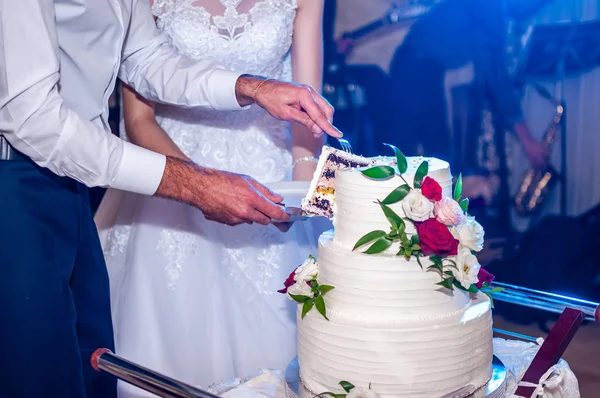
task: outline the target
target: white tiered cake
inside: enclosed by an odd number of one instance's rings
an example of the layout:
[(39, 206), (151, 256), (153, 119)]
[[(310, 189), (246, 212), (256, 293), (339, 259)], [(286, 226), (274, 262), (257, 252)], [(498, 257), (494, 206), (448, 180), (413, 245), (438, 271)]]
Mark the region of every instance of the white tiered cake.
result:
[[(312, 396), (326, 392), (343, 394), (357, 387), (382, 397), (416, 397), (466, 396), (485, 385), (492, 374), (492, 328), (490, 302), (477, 278), (479, 266), (474, 255), (482, 247), (483, 232), (478, 224), (466, 214), (466, 206), (459, 206), (460, 192), (452, 205), (452, 179), (448, 163), (437, 159), (405, 158), (400, 154), (395, 175), (366, 177), (363, 169), (338, 170), (335, 177), (334, 229), (322, 235), (319, 241), (318, 260), (310, 259), (290, 276), (283, 291), (300, 303), (298, 311), (298, 357), (304, 394)], [(451, 234), (435, 241), (441, 224)], [(356, 242), (371, 231), (378, 231), (361, 243)], [(428, 231), (414, 227), (437, 223)], [(395, 198), (387, 195), (402, 185)], [(444, 239), (453, 247), (444, 249)], [(425, 160), (429, 168), (420, 167)], [(395, 214), (405, 221), (396, 220)]]

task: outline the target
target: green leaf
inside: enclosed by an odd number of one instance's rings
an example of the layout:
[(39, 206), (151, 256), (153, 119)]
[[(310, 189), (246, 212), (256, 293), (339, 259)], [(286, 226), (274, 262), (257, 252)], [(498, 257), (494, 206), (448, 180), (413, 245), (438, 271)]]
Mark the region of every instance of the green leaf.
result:
[(475, 284), (471, 284), (471, 286), (466, 290), (470, 293), (477, 293), (479, 290)]
[(311, 299), (312, 298), (307, 296), (301, 295), (297, 295), (289, 294), (290, 297), (295, 301), (299, 303), (303, 303)]
[(406, 234), (402, 234), (401, 237), (402, 246), (409, 248), (411, 245), (411, 241), (407, 238)]
[(485, 290), (491, 294), (500, 292), (504, 290), (505, 289), (500, 287), (496, 287), (488, 290)]
[(404, 258), (408, 261), (409, 261), (412, 255), (412, 252), (410, 250), (406, 250), (404, 254)]
[(400, 174), (404, 174), (407, 170), (408, 166), (406, 157), (404, 155), (398, 148), (393, 145), (389, 144), (383, 144), (386, 145), (394, 150), (397, 162), (398, 169)]
[(391, 178), (395, 175), (395, 171), (393, 167), (389, 166), (376, 166), (363, 170), (361, 170), (362, 174), (370, 178), (377, 180), (383, 180)]
[(458, 202), (460, 199), (462, 195), (462, 172), (459, 176), (455, 185), (454, 192), (454, 200)]
[(494, 309), (494, 300), (492, 296), (492, 295), (487, 292), (484, 292), (488, 297), (490, 301), (491, 309)]
[(353, 249), (353, 251), (360, 247), (377, 239), (386, 236), (386, 232), (385, 232), (381, 230), (377, 230), (368, 233), (359, 239), (355, 245)]
[(421, 246), (417, 244), (413, 244), (411, 248), (412, 251), (419, 251), (421, 250)]
[(396, 203), (402, 200), (407, 196), (410, 191), (410, 188), (408, 184), (403, 184), (392, 191), (381, 203), (388, 205)]
[(353, 389), (356, 387), (353, 384), (346, 381), (342, 381), (339, 383), (342, 388), (348, 393)]
[(376, 254), (380, 253), (384, 251), (390, 247), (392, 243), (392, 241), (384, 237), (382, 237), (378, 239), (363, 253), (367, 254)]
[(458, 270), (458, 266), (457, 266), (456, 262), (450, 259), (446, 259), (447, 262), (451, 264), (447, 266), (454, 268)]
[(449, 277), (436, 284), (439, 285), (452, 291), (454, 288), (453, 283), (454, 279), (453, 277)]
[(433, 255), (429, 257), (430, 261), (434, 263), (435, 264), (439, 264), (441, 268), (442, 263), (442, 259), (438, 256), (437, 255)]
[(314, 300), (309, 300), (304, 302), (302, 310), (302, 314), (301, 318), (304, 319), (304, 318), (308, 312), (312, 309)]
[(337, 394), (330, 392), (324, 392), (314, 396), (313, 398), (316, 398), (325, 396), (329, 396), (333, 398), (346, 398), (347, 394)]
[(421, 258), (420, 254), (416, 254), (416, 258), (418, 263), (421, 268), (422, 270), (423, 268), (423, 266), (420, 260), (420, 256)]
[(419, 244), (420, 242), (419, 236), (417, 234), (413, 234), (411, 237), (411, 242), (414, 244)]
[(461, 209), (462, 209), (464, 213), (467, 213), (468, 211), (469, 203), (469, 199), (467, 198), (463, 198), (465, 199), (460, 200), (459, 205)]
[(379, 202), (379, 204), (383, 211), (385, 216), (393, 227), (400, 228), (400, 226), (405, 223), (404, 222), (401, 217), (390, 208), (386, 205), (381, 202)]
[(419, 166), (415, 174), (414, 181), (414, 188), (420, 188), (422, 182), (425, 177), (428, 173), (428, 161), (423, 161)]
[(398, 235), (402, 237), (403, 236), (405, 236), (405, 232), (406, 226), (404, 222), (398, 227)]
[(405, 250), (402, 246), (399, 250), (399, 253), (398, 251), (397, 256), (405, 255), (404, 254)]
[(321, 285), (319, 286), (320, 294), (323, 295), (324, 295), (330, 291), (334, 289), (334, 286), (326, 285)]
[(315, 298), (314, 301), (315, 306), (320, 314), (327, 320), (329, 320), (326, 315), (326, 308), (324, 300), (322, 296), (319, 296)]
[(432, 262), (432, 265), (428, 266), (428, 270), (433, 270), (437, 271), (443, 278), (443, 271), (442, 266), (441, 264), (436, 262)]

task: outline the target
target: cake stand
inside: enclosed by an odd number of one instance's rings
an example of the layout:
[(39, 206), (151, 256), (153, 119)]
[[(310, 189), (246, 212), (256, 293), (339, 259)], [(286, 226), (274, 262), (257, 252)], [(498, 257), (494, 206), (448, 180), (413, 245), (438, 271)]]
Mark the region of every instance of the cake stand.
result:
[[(494, 355), (492, 365), (492, 376), (486, 385), (473, 392), (472, 388), (466, 393), (464, 388), (457, 392), (448, 394), (440, 398), (506, 398), (506, 386), (507, 370), (503, 363)], [(299, 365), (297, 357), (291, 361), (286, 370), (285, 375), (285, 394), (286, 398), (297, 398), (312, 397), (316, 395), (309, 392), (302, 386), (299, 374)]]

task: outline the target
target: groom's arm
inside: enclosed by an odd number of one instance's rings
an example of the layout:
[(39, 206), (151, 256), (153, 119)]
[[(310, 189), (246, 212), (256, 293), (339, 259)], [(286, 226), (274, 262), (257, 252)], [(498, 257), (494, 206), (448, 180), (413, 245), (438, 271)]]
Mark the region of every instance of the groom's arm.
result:
[(241, 74), (225, 70), (215, 62), (204, 60), (196, 61), (182, 55), (170, 45), (166, 36), (156, 28), (151, 12), (149, 0), (134, 0), (131, 19), (125, 40), (119, 77), (143, 97), (160, 102), (189, 107), (205, 107), (217, 110), (235, 110), (242, 109), (236, 97), (236, 83)]
[(54, 0), (0, 0), (0, 131), (14, 148), (23, 153), (39, 165), (48, 169), (57, 175), (70, 177), (88, 186), (105, 186), (150, 195), (156, 191), (161, 179), (165, 165), (165, 157), (121, 140), (83, 117), (67, 106), (58, 89), (60, 74), (60, 65)]

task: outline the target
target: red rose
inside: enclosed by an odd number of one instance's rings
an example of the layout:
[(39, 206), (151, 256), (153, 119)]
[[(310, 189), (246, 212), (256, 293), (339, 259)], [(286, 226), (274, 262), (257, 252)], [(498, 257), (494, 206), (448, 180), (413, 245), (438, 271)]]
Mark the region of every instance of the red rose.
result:
[(453, 237), (447, 226), (432, 218), (430, 218), (423, 222), (415, 224), (420, 241), (421, 251), (423, 255), (429, 256), (434, 254), (441, 257), (456, 255), (459, 243), (459, 241)]
[(278, 291), (278, 292), (283, 294), (287, 294), (287, 289), (291, 286), (295, 284), (295, 282), (294, 278), (296, 269), (294, 270), (293, 270), (284, 283), (284, 288), (279, 290)]
[(421, 191), (423, 195), (428, 199), (432, 201), (440, 201), (442, 198), (442, 189), (438, 182), (431, 178), (426, 176), (422, 182), (421, 187)]
[(484, 283), (487, 283), (488, 285), (494, 281), (495, 277), (495, 276), (483, 268), (480, 268), (479, 272), (478, 273), (478, 283), (477, 281), (476, 286), (479, 290), (480, 289), (482, 288)]

